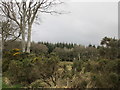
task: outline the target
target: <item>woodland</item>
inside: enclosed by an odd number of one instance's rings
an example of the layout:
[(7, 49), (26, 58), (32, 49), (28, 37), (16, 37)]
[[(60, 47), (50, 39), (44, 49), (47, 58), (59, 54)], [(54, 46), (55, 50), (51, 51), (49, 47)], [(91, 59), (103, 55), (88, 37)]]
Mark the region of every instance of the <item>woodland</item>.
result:
[(1, 0), (0, 3), (0, 18), (2, 18), (0, 22), (0, 39), (1, 39), (0, 43), (1, 47), (0, 52), (2, 56), (2, 66), (0, 66), (2, 69), (2, 87), (3, 89), (8, 88), (72, 88), (120, 88), (120, 39), (109, 37), (106, 36), (101, 38), (101, 41), (100, 41), (98, 46), (90, 44), (91, 45), (85, 46), (80, 44), (74, 43), (70, 43), (60, 42), (52, 43), (44, 41), (38, 40), (41, 42), (34, 42), (31, 37), (33, 24), (39, 18), (39, 14), (43, 13), (52, 14), (66, 14), (63, 12), (61, 12), (54, 10), (54, 6), (56, 6), (61, 4), (64, 3), (59, 1), (61, 0), (38, 0), (38, 3), (34, 0), (21, 0), (21, 3), (16, 0), (4, 1), (6, 0)]

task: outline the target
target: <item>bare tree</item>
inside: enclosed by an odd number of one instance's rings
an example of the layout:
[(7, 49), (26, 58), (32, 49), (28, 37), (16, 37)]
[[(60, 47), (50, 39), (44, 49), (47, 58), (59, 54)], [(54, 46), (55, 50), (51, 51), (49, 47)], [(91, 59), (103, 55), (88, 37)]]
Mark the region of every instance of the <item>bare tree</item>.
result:
[(20, 35), (22, 35), (22, 51), (25, 52), (25, 29), (26, 21), (25, 23), (26, 19), (25, 21), (25, 15), (27, 15), (23, 13), (25, 13), (24, 8), (25, 10), (25, 5), (22, 0), (22, 3), (20, 3), (16, 1), (15, 2), (14, 4), (13, 0), (9, 1), (1, 1), (1, 6), (0, 7), (2, 11), (4, 14), (4, 16), (16, 23), (16, 26), (17, 24), (20, 30), (20, 32), (19, 30)]
[(8, 20), (6, 21), (4, 21), (0, 22), (1, 27), (0, 25), (1, 30), (0, 34), (2, 37), (1, 36), (2, 43), (2, 47), (4, 50), (4, 45), (7, 40), (9, 40), (14, 41), (18, 39), (20, 35), (20, 33), (18, 33), (18, 26), (17, 28), (15, 24), (14, 26), (14, 23)]
[(27, 15), (28, 21), (27, 20), (28, 24), (28, 29), (27, 44), (27, 52), (29, 53), (30, 52), (31, 40), (31, 36), (32, 26), (34, 22), (35, 18), (37, 18), (38, 14), (38, 13), (42, 12), (52, 14), (52, 13), (56, 13), (61, 14), (60, 12), (50, 10), (50, 8), (54, 6), (55, 5), (63, 3), (58, 0), (40, 0), (37, 2), (36, 2), (33, 0), (32, 0), (29, 2)]
[(15, 3), (13, 3), (13, 0), (10, 2), (2, 2), (2, 6), (1, 8), (3, 12), (7, 17), (15, 22), (16, 22), (16, 23), (19, 27), (22, 34), (22, 48), (24, 53), (25, 51), (25, 30), (26, 26), (28, 26), (27, 35), (27, 41), (26, 48), (26, 52), (30, 53), (31, 39), (32, 26), (35, 20), (38, 16), (38, 13), (47, 13), (51, 14), (56, 13), (61, 14), (61, 13), (54, 10), (51, 10), (53, 6), (61, 4), (62, 2), (58, 0), (37, 0), (39, 1), (32, 0), (28, 0), (28, 3), (27, 0), (23, 0), (20, 2), (15, 1)]

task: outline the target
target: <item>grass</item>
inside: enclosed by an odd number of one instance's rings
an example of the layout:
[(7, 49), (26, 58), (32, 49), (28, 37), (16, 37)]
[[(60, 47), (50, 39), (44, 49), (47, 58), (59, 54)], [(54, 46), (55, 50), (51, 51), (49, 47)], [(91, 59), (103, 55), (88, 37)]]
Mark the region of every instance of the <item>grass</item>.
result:
[(21, 88), (22, 86), (18, 84), (14, 85), (10, 88)]
[(10, 86), (4, 83), (2, 83), (2, 88), (21, 88), (22, 86), (18, 84)]
[(10, 86), (9, 86), (3, 82), (2, 84), (2, 88), (10, 88)]
[[(1, 80), (2, 84), (1, 83), (1, 88), (21, 88), (23, 86), (19, 84), (15, 84), (11, 85), (13, 84), (8, 84), (3, 81), (5, 80)], [(4, 79), (4, 78), (3, 77), (3, 79)]]

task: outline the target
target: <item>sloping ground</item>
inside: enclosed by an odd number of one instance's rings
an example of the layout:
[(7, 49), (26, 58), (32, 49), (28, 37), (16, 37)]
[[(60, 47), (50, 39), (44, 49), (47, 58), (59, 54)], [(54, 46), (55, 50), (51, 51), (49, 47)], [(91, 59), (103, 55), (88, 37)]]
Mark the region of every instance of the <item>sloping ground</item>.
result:
[[(106, 60), (103, 59), (99, 60), (90, 60), (82, 63), (81, 71), (76, 72), (73, 74), (71, 74), (73, 69), (72, 68), (73, 62), (66, 62), (64, 61), (59, 63), (60, 67), (58, 71), (58, 74), (55, 74), (61, 77), (57, 78), (56, 82), (56, 86), (52, 86), (51, 88), (80, 88), (108, 88), (117, 87), (117, 83), (118, 85), (119, 81), (116, 81), (119, 79), (119, 75), (117, 75), (117, 73), (116, 69), (120, 68), (118, 67), (117, 67), (120, 62), (120, 60)], [(42, 81), (38, 79), (39, 80), (37, 80), (31, 84), (29, 85), (38, 85), (38, 86), (40, 85), (44, 87), (48, 87), (47, 85), (45, 86), (45, 83)], [(21, 86), (19, 85), (12, 85), (11, 87), (17, 88)], [(9, 87), (7, 85), (3, 83), (4, 88), (5, 87)], [(63, 74), (63, 72), (66, 67), (66, 70)], [(52, 80), (48, 80), (49, 84), (51, 81)], [(61, 78), (62, 76), (66, 76), (62, 78)], [(8, 81), (7, 79), (6, 81)], [(5, 81), (5, 78), (4, 79)]]

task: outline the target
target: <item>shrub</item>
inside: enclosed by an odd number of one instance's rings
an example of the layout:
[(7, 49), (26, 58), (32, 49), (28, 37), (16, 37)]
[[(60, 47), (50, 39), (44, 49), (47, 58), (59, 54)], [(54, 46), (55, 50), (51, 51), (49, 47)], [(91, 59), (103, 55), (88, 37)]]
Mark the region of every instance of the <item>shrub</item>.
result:
[(92, 68), (92, 66), (90, 62), (91, 61), (87, 61), (84, 66), (85, 66), (85, 72), (91, 72)]
[(44, 84), (44, 82), (40, 80), (37, 80), (33, 82), (28, 86), (31, 88), (42, 88), (47, 86), (45, 82)]
[(9, 59), (4, 58), (2, 61), (2, 72), (4, 72), (8, 71), (8, 69), (10, 61)]
[(44, 80), (46, 80), (54, 77), (55, 78), (57, 77), (55, 76), (58, 69), (59, 57), (51, 55), (48, 56), (50, 57), (36, 57), (33, 59), (34, 58), (28, 59), (30, 58), (25, 58), (21, 60), (12, 60), (9, 65), (8, 70), (7, 72), (9, 76), (11, 81), (13, 82), (11, 83), (25, 83), (27, 84), (25, 85), (30, 84), (35, 81), (39, 79)]
[(118, 85), (119, 81), (119, 79), (118, 74), (111, 72), (109, 75), (109, 79), (114, 88), (119, 86), (116, 85)]
[(115, 60), (111, 61), (109, 61), (107, 65), (106, 63), (105, 69), (106, 71), (111, 72), (116, 72), (117, 74), (118, 70), (118, 62)]
[(91, 85), (92, 87), (90, 88), (107, 88), (108, 87), (107, 84), (109, 82), (106, 82), (106, 77), (105, 79), (104, 75), (96, 74), (91, 74), (91, 83), (92, 81)]
[(81, 71), (82, 69), (82, 64), (83, 62), (78, 60), (74, 60), (73, 62), (72, 69), (73, 74), (74, 74)]

